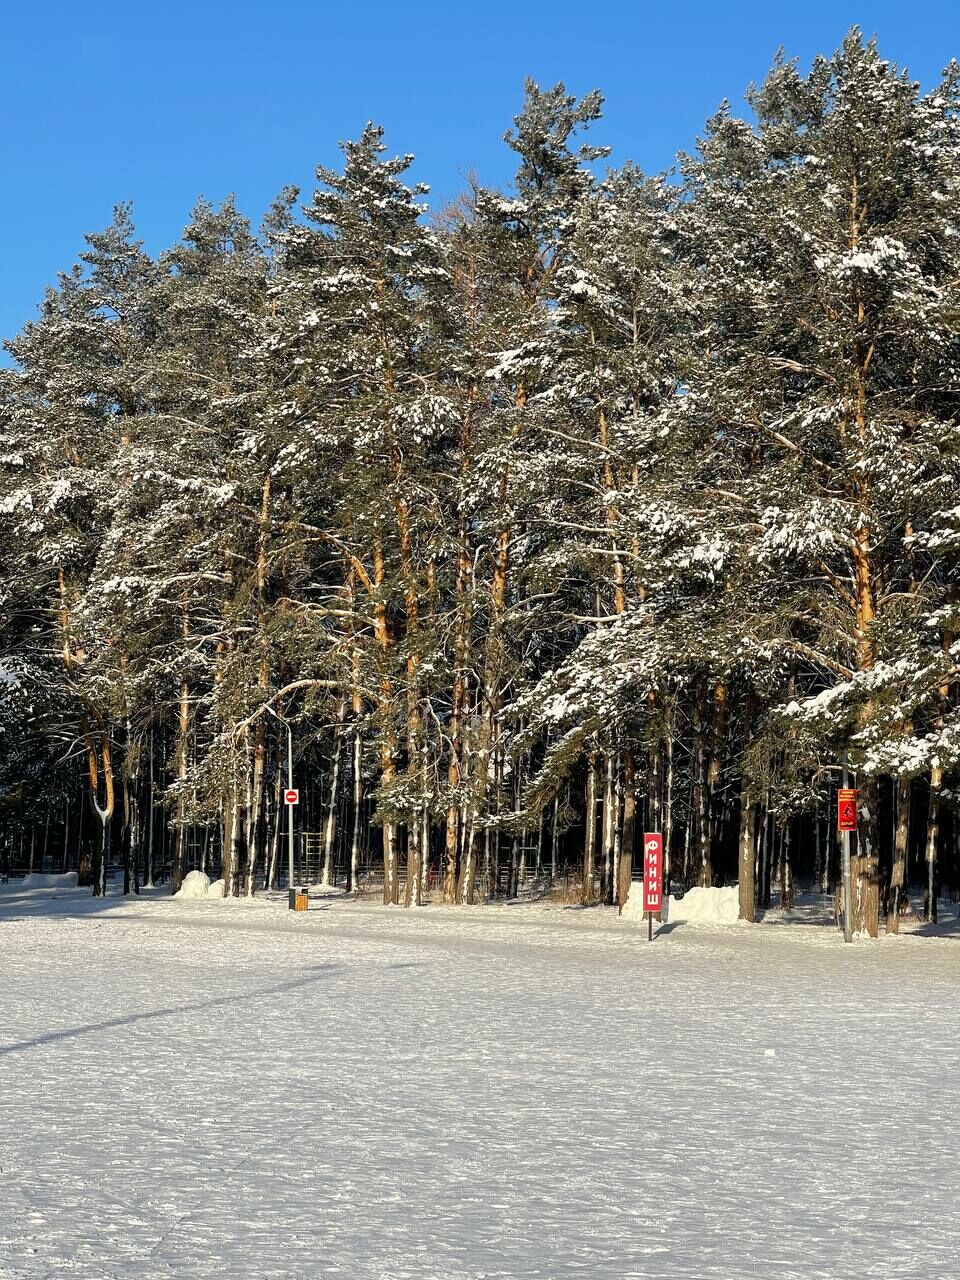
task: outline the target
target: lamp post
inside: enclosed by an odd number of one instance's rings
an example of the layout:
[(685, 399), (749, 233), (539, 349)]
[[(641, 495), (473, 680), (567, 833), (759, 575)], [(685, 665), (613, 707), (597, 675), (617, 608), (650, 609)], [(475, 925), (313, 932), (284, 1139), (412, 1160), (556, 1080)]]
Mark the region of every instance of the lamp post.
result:
[[(288, 909), (295, 909), (296, 889), (294, 883), (295, 872), (294, 867), (294, 805), (289, 803), (286, 806), (288, 814)], [(288, 721), (267, 705), (266, 710), (285, 726), (288, 740), (287, 781), (287, 790), (293, 790), (293, 748), (292, 729)]]

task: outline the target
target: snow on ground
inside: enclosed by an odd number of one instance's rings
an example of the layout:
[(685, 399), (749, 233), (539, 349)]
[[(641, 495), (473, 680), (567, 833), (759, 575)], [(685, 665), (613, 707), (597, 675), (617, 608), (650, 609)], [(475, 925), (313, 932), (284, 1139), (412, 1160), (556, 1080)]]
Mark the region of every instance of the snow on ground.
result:
[(956, 1277), (959, 1269), (960, 1033), (954, 1011), (960, 968), (958, 939), (903, 937), (843, 947), (834, 928), (667, 925), (651, 945), (643, 928), (606, 912), (520, 908), (394, 910), (330, 900), (298, 915), (269, 902), (92, 899), (83, 891), (26, 892), (14, 884), (0, 887), (0, 1276), (4, 1279), (145, 1280), (193, 1277), (456, 1280), (502, 1277), (548, 1280), (853, 1280), (860, 1277)]
[(59, 874), (47, 874), (31, 872), (22, 879), (19, 886), (23, 889), (77, 889), (79, 878), (78, 872), (70, 872)]

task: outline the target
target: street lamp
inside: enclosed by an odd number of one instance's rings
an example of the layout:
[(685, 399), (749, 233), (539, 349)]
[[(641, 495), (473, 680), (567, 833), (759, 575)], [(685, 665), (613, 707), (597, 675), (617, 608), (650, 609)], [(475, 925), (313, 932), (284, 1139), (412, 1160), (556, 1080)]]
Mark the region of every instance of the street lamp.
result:
[[(288, 803), (286, 807), (288, 812), (288, 909), (295, 910), (296, 889), (294, 883), (294, 805)], [(266, 710), (285, 726), (287, 731), (288, 749), (287, 789), (293, 791), (293, 750), (292, 729), (288, 721), (267, 705)]]

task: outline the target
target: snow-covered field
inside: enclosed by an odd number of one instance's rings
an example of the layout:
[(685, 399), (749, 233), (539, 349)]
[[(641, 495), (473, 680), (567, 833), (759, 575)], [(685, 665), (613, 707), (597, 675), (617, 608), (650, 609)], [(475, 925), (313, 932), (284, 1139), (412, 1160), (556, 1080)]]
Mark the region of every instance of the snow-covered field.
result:
[(149, 1280), (154, 1277), (336, 1277), (348, 1280), (463, 1280), (482, 1277), (737, 1280), (956, 1277), (960, 1272), (960, 1033), (956, 1018), (960, 949), (957, 939), (903, 937), (844, 948), (833, 928), (674, 925), (648, 945), (642, 928), (604, 913), (516, 908), (393, 910), (331, 902), (298, 916), (270, 903), (91, 900), (84, 891), (24, 891), (0, 887), (0, 1277)]

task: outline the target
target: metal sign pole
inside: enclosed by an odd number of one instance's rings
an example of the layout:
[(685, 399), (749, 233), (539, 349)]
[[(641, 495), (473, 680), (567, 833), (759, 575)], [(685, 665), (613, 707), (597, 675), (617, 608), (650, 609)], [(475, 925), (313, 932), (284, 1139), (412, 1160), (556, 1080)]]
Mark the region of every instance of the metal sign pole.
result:
[[(850, 844), (850, 831), (845, 829), (841, 833), (842, 880), (844, 900), (843, 911), (843, 934), (845, 943), (851, 943), (853, 939), (852, 926), (852, 886)], [(847, 753), (844, 751), (842, 769), (842, 785), (845, 790), (849, 787)]]
[[(288, 814), (288, 909), (296, 909), (296, 888), (294, 884), (295, 871), (294, 866), (294, 804), (288, 802), (287, 806)], [(293, 754), (292, 731), (291, 726), (287, 722), (288, 740), (288, 759), (287, 782), (289, 791), (293, 791)]]

